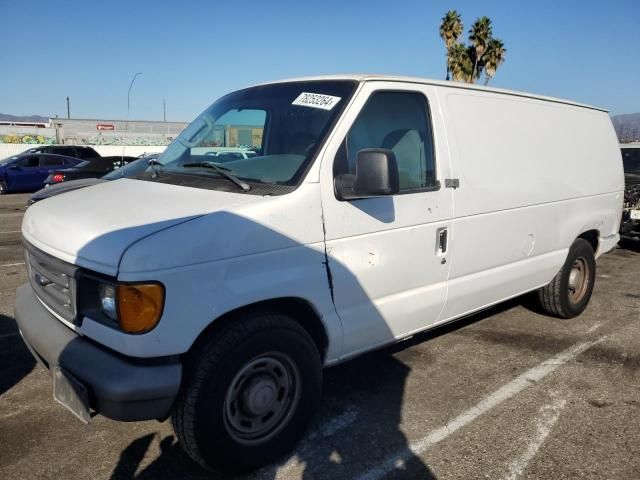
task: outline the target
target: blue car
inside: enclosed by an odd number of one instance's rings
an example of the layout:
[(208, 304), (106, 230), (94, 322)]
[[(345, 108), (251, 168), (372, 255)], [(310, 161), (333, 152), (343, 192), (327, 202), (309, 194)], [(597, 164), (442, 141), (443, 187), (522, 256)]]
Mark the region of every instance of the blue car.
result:
[(0, 195), (10, 192), (25, 191), (33, 191), (43, 188), (45, 180), (48, 176), (50, 172), (61, 168), (72, 167), (83, 161), (83, 160), (76, 158), (53, 154), (27, 152), (22, 154), (10, 157), (0, 161)]

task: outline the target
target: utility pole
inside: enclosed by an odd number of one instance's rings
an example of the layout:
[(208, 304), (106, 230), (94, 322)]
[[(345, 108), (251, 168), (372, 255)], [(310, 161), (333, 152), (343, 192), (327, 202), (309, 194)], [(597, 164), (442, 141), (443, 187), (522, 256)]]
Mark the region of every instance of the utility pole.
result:
[(67, 109), (67, 118), (70, 119), (70, 100), (68, 96), (66, 97)]
[(166, 103), (164, 97), (163, 100), (163, 120), (166, 124)]

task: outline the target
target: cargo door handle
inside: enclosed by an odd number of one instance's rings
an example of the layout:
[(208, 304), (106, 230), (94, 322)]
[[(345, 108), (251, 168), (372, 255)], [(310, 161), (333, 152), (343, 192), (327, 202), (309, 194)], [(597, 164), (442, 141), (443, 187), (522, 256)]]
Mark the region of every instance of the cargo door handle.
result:
[(448, 227), (444, 227), (437, 230), (437, 255), (443, 255), (447, 252), (448, 242)]

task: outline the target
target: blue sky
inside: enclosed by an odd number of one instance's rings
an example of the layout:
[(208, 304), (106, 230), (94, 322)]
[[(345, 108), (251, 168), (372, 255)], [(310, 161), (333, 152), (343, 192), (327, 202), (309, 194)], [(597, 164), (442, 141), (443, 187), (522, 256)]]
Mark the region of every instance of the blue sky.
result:
[(477, 16), (488, 15), (494, 22), (494, 35), (505, 41), (508, 57), (490, 85), (571, 99), (610, 109), (613, 114), (640, 112), (640, 0), (485, 0), (481, 2), (471, 0), (315, 1), (145, 1), (30, 1), (0, 0), (0, 65), (0, 112), (16, 114), (66, 115), (65, 97), (70, 95), (72, 117), (125, 118), (128, 83), (135, 72), (142, 72), (132, 90), (131, 118), (162, 120), (162, 98), (167, 98), (167, 120), (190, 120), (223, 93), (255, 83), (294, 76), (351, 72), (384, 73), (444, 78), (445, 51), (437, 30), (444, 12), (455, 7), (462, 15), (466, 31)]

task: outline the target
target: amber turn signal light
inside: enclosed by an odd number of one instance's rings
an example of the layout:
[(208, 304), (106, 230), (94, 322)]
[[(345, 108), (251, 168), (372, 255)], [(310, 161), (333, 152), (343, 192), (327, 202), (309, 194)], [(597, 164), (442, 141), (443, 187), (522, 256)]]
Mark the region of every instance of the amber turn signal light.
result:
[(124, 332), (131, 333), (142, 333), (147, 332), (154, 328), (158, 322), (162, 313), (164, 301), (164, 289), (162, 285), (155, 283), (148, 284), (132, 284), (118, 285), (117, 289), (118, 315), (120, 327)]

